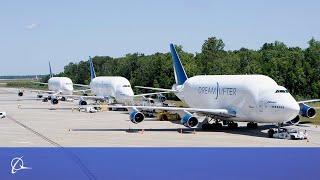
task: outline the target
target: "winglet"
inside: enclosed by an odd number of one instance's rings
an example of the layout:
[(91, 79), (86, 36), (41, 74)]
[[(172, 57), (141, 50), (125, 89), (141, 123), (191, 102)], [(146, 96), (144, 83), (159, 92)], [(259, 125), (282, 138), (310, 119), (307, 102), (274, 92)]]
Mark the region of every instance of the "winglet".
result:
[(170, 44), (170, 49), (172, 57), (174, 72), (175, 76), (176, 84), (180, 85), (184, 84), (184, 83), (188, 78), (182, 64), (178, 54), (177, 53), (175, 48), (173, 44)]
[(89, 55), (90, 72), (90, 74), (91, 80), (95, 78), (96, 76), (96, 74), (94, 68), (93, 62), (91, 57)]
[(49, 65), (50, 77), (51, 79), (53, 76), (51, 65), (49, 60)]

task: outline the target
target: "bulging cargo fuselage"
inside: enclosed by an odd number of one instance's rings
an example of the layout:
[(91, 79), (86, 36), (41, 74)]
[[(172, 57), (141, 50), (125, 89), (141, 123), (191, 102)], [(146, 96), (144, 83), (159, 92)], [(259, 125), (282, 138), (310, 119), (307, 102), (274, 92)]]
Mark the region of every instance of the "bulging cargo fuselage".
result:
[(114, 97), (118, 103), (127, 103), (132, 101), (133, 100), (133, 96), (134, 94), (129, 81), (125, 78), (124, 77), (112, 76), (100, 76), (92, 79), (90, 86), (92, 93), (97, 96), (108, 97)]
[(64, 77), (51, 77), (48, 81), (48, 88), (50, 91), (59, 92), (63, 95), (72, 95), (73, 93), (73, 84), (70, 78)]
[(284, 87), (280, 86), (271, 78), (263, 75), (203, 75), (199, 76), (195, 76), (188, 79), (181, 85), (174, 85), (173, 89), (179, 92), (175, 94), (191, 108), (227, 109), (236, 113), (236, 116), (229, 120), (241, 121), (275, 123), (280, 123), (289, 121), (295, 118), (299, 113), (300, 108), (297, 102), (288, 91)]

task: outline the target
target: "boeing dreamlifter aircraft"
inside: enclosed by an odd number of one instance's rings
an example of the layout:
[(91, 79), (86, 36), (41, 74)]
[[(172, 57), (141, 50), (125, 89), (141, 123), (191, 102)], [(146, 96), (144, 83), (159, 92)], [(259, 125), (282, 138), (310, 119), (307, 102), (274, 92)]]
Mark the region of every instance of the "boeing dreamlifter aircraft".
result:
[[(35, 83), (48, 85), (48, 90), (31, 90), (31, 92), (36, 92), (38, 93), (37, 97), (40, 98), (44, 97), (43, 96), (43, 93), (49, 94), (49, 96), (44, 98), (44, 101), (50, 100), (52, 104), (58, 104), (59, 100), (59, 99), (64, 101), (67, 98), (64, 96), (69, 96), (73, 94), (73, 92), (78, 92), (73, 90), (73, 83), (71, 79), (67, 77), (53, 77), (53, 75), (50, 62), (49, 61), (50, 78), (48, 81), (48, 83), (44, 83), (36, 82)], [(25, 91), (20, 90), (19, 89), (18, 96), (23, 96), (24, 92)]]
[(86, 89), (86, 91), (90, 90), (94, 95), (95, 96), (80, 96), (79, 106), (80, 105), (87, 105), (87, 99), (93, 99), (103, 101), (107, 101), (108, 103), (112, 103), (116, 102), (122, 104), (133, 104), (134, 97), (142, 97), (152, 95), (159, 95), (162, 99), (163, 102), (165, 97), (160, 95), (162, 93), (161, 92), (141, 94), (135, 95), (131, 87), (130, 83), (126, 78), (119, 76), (98, 76), (97, 78), (94, 68), (93, 62), (91, 57), (89, 57), (90, 73), (90, 75), (91, 81), (89, 85), (77, 84), (74, 85), (76, 86), (85, 87), (90, 89)]
[[(188, 78), (173, 44), (170, 45), (176, 84), (173, 85), (172, 89), (168, 89), (145, 87), (140, 88), (170, 92), (174, 93), (177, 97), (189, 106), (188, 108), (168, 107), (136, 106), (126, 106), (130, 112), (130, 120), (134, 123), (141, 123), (144, 119), (144, 115), (139, 111), (145, 109), (154, 109), (171, 111), (175, 111), (181, 115), (181, 122), (184, 126), (192, 128), (198, 125), (198, 119), (193, 113), (204, 116), (207, 121), (210, 117), (216, 121), (216, 125), (222, 126), (221, 121), (231, 127), (237, 127), (236, 121), (240, 121), (249, 122), (247, 127), (257, 127), (257, 123), (276, 123), (280, 125), (283, 123), (288, 123), (295, 124), (299, 122), (299, 115), (310, 118), (315, 117), (316, 113), (315, 109), (305, 104), (308, 102), (320, 101), (319, 99), (297, 102), (288, 91), (285, 87), (278, 85), (274, 80), (267, 76), (263, 75), (201, 75)], [(205, 128), (210, 124), (204, 121), (202, 127)]]

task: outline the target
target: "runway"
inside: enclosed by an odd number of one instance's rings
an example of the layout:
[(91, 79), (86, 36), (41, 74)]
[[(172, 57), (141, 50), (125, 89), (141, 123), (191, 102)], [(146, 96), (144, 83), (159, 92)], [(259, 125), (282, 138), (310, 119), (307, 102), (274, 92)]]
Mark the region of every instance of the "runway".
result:
[[(309, 140), (288, 140), (267, 138), (267, 129), (273, 126), (270, 124), (259, 124), (259, 129), (250, 129), (246, 128), (246, 123), (239, 123), (240, 128), (233, 130), (226, 128), (220, 130), (210, 131), (203, 131), (199, 129), (193, 130), (186, 128), (182, 125), (164, 121), (159, 121), (152, 119), (147, 119), (139, 124), (134, 124), (130, 121), (126, 112), (108, 111), (93, 113), (89, 113), (73, 111), (69, 108), (76, 106), (76, 102), (59, 102), (59, 104), (54, 106), (47, 102), (42, 102), (38, 100), (34, 100), (35, 94), (27, 93), (21, 98), (18, 97), (15, 89), (5, 88), (0, 88), (0, 111), (6, 111), (8, 117), (0, 120), (0, 146), (3, 147), (320, 147), (320, 128), (314, 125), (306, 124), (299, 125), (299, 128), (306, 129), (309, 135)], [(25, 99), (27, 100), (16, 101), (19, 99)]]

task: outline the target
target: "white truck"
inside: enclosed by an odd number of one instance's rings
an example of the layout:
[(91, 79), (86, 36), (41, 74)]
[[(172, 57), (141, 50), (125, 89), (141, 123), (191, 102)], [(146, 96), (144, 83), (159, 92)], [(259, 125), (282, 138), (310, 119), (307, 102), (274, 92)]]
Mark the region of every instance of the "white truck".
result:
[(298, 139), (303, 140), (301, 139), (306, 139), (308, 138), (308, 134), (307, 134), (306, 130), (303, 130), (295, 128), (278, 128), (280, 129), (275, 129), (273, 134), (272, 136), (273, 138), (286, 139), (296, 140)]
[(1, 119), (6, 117), (6, 112), (0, 112), (0, 117)]

